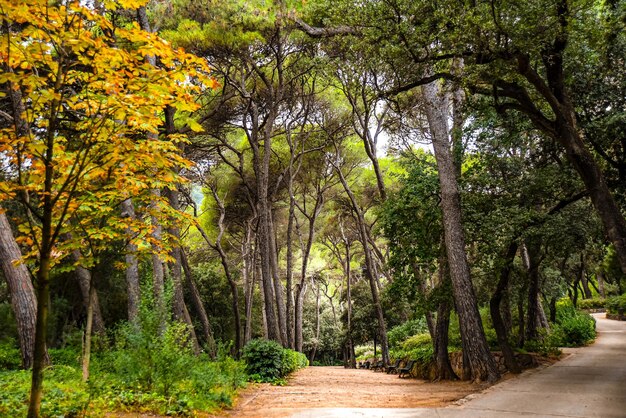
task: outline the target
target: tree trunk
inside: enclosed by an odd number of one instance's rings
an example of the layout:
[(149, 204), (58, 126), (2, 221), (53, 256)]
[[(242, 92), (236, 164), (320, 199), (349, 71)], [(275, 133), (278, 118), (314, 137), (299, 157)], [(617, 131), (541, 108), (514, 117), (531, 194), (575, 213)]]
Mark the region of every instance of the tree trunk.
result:
[(461, 208), (460, 195), (451, 152), (447, 123), (436, 83), (432, 83), (422, 86), (426, 113), (431, 133), (440, 184), (445, 241), (454, 297), (459, 317), (460, 328), (463, 345), (463, 350), (467, 355), (472, 375), (472, 379), (478, 381), (485, 380), (493, 382), (499, 379), (500, 375), (494, 359), (488, 347), (477, 305), (477, 301), (471, 279), (465, 252), (465, 241), (461, 218)]
[[(79, 284), (83, 300), (83, 304), (86, 311), (91, 310), (93, 318), (92, 323), (92, 330), (97, 334), (104, 334), (106, 330), (102, 316), (98, 297), (96, 289), (92, 289), (92, 272), (77, 264), (75, 271)], [(81, 250), (75, 249), (72, 252), (72, 258), (75, 263), (79, 263), (82, 258)]]
[(254, 270), (256, 265), (255, 261), (256, 257), (255, 252), (252, 251), (252, 222), (250, 221), (246, 223), (246, 239), (242, 245), (243, 263), (243, 274), (245, 290), (245, 316), (244, 341), (243, 345), (247, 344), (252, 338), (252, 308), (256, 275)]
[(518, 295), (517, 307), (518, 319), (519, 326), (518, 327), (518, 347), (524, 347), (525, 343), (525, 320), (524, 305), (525, 287), (522, 287), (519, 292)]
[(295, 317), (295, 350), (302, 353), (303, 347), (303, 330), (302, 326), (303, 316), (303, 309), (304, 297), (306, 293), (307, 289), (307, 283), (297, 283), (296, 286), (295, 305), (294, 309)]
[(599, 290), (598, 291), (602, 298), (606, 298), (605, 283), (604, 277), (604, 273), (601, 268), (598, 268), (596, 272), (596, 280), (597, 278), (598, 286)]
[(316, 326), (315, 331), (315, 342), (313, 345), (312, 353), (311, 354), (310, 359), (311, 365), (315, 359), (316, 354), (318, 346), (319, 339), (321, 327), (320, 316), (320, 287), (318, 282), (316, 293), (316, 313), (315, 322)]
[(540, 254), (541, 243), (535, 239), (529, 239), (524, 244), (522, 250), (522, 257), (524, 265), (527, 271), (528, 281), (528, 292), (526, 330), (526, 340), (536, 340), (539, 336), (538, 331), (541, 326), (540, 319), (540, 302), (539, 298), (540, 284), (539, 266), (541, 262)]
[(181, 261), (186, 280), (186, 283), (190, 291), (192, 303), (202, 326), (203, 335), (208, 354), (210, 358), (215, 359), (217, 353), (216, 350), (216, 346), (211, 325), (199, 291), (191, 273), (191, 271), (186, 253), (181, 246)]
[(450, 291), (451, 283), (444, 242), (442, 238), (442, 242), (439, 260), (438, 287), (446, 292), (441, 297), (437, 310), (437, 318), (433, 334), (431, 336), (433, 342), (435, 366), (436, 366), (436, 380), (456, 380), (458, 378), (451, 365), (448, 352), (449, 338), (449, 328), (451, 308), (452, 308), (450, 301), (451, 296)]
[[(169, 264), (169, 269), (172, 277), (174, 294), (173, 308), (174, 318), (179, 321), (187, 325), (190, 341), (195, 354), (199, 356), (200, 348), (193, 324), (186, 305), (184, 298), (182, 271), (182, 251), (180, 241), (180, 229), (176, 226), (172, 226), (167, 229), (174, 240), (170, 253), (172, 260)], [(165, 193), (170, 205), (174, 210), (179, 211), (180, 207), (178, 192), (176, 189), (166, 188)]]
[[(22, 367), (26, 369), (33, 367), (35, 334), (37, 310), (37, 304), (34, 288), (32, 284), (30, 274), (25, 264), (20, 262), (22, 255), (13, 235), (6, 215), (0, 207), (0, 264), (7, 282), (13, 311), (15, 316), (22, 359)], [(47, 350), (44, 349), (44, 356), (47, 360)]]
[(83, 382), (87, 382), (89, 378), (89, 372), (91, 352), (92, 332), (95, 316), (95, 304), (97, 295), (94, 284), (93, 275), (89, 274), (88, 298), (87, 305), (87, 316), (83, 342), (82, 371), (82, 378)]
[(382, 357), (382, 360), (385, 366), (389, 365), (389, 352), (386, 327), (384, 316), (384, 312), (382, 308), (377, 281), (373, 273), (375, 269), (369, 244), (369, 239), (363, 212), (358, 203), (340, 168), (335, 165), (334, 167), (338, 175), (344, 189), (350, 200), (352, 208), (356, 216), (360, 239), (362, 244), (366, 268), (366, 276), (369, 282), (374, 307), (376, 312), (378, 325), (378, 332), (381, 339), (380, 341)]
[(273, 220), (273, 212), (270, 205), (269, 225), (270, 231), (269, 241), (271, 246), (270, 257), (271, 255), (271, 269), (274, 288), (274, 294), (276, 301), (276, 311), (278, 319), (278, 325), (281, 342), (284, 347), (288, 347), (287, 324), (287, 310), (284, 295), (284, 289), (278, 273), (278, 251), (276, 243), (276, 233)]
[[(125, 257), (126, 265), (126, 277), (128, 304), (127, 303), (128, 319), (130, 323), (137, 323), (138, 319), (141, 300), (140, 283), (139, 269), (137, 257), (137, 249), (136, 245), (132, 244), (133, 233), (130, 227), (126, 229), (126, 238), (127, 240)], [(121, 205), (121, 216), (124, 218), (135, 219), (135, 213), (133, 204), (130, 198), (123, 201)]]
[(585, 266), (584, 253), (581, 253), (580, 258), (580, 279), (585, 299), (590, 299), (592, 298), (592, 294), (587, 278), (585, 270)]
[(39, 418), (40, 407), (42, 398), (43, 372), (48, 363), (45, 356), (46, 352), (46, 336), (50, 295), (49, 294), (49, 277), (51, 262), (50, 254), (44, 253), (40, 256), (39, 263), (39, 269), (36, 276), (37, 292), (37, 315), (33, 364), (29, 408), (27, 418)]
[(287, 231), (286, 238), (286, 295), (287, 333), (288, 347), (295, 350), (295, 327), (293, 291), (293, 231), (295, 215), (295, 201), (293, 197), (293, 192), (291, 170), (290, 171), (288, 188), (289, 186), (290, 200)]
[(511, 372), (516, 374), (522, 371), (516, 359), (513, 351), (509, 343), (507, 328), (501, 314), (501, 302), (507, 292), (508, 285), (513, 262), (517, 252), (518, 244), (514, 241), (509, 244), (506, 254), (502, 259), (503, 264), (500, 269), (498, 283), (495, 291), (490, 300), (490, 311), (494, 328), (496, 332), (498, 343), (502, 352), (507, 369)]

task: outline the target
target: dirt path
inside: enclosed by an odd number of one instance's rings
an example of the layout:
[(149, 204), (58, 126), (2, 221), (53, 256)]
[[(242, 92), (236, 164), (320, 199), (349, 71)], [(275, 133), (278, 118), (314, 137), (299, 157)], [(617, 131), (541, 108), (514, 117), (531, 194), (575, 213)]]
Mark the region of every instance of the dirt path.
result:
[(234, 409), (228, 415), (235, 417), (287, 417), (303, 409), (316, 408), (408, 408), (445, 406), (472, 393), (482, 390), (486, 386), (460, 382), (444, 382), (434, 383), (413, 379), (399, 379), (397, 375), (361, 370), (344, 369), (343, 367), (309, 367), (295, 373), (286, 386), (258, 385), (245, 390)]

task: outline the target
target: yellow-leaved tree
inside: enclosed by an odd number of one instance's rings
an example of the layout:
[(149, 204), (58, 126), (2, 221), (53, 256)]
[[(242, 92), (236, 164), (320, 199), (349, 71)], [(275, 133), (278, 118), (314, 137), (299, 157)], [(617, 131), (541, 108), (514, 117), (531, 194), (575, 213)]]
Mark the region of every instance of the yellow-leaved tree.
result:
[[(193, 96), (198, 89), (213, 86), (204, 61), (181, 50), (174, 50), (166, 41), (131, 24), (116, 28), (108, 18), (115, 9), (137, 9), (146, 1), (124, 0), (99, 2), (98, 10), (81, 1), (0, 0), (2, 19), (0, 45), (2, 100), (11, 111), (0, 125), (0, 201), (13, 200), (23, 204), (25, 216), (20, 221), (20, 243), (29, 250), (25, 256), (34, 266), (37, 294), (37, 317), (29, 417), (38, 417), (41, 402), (51, 267), (74, 249), (82, 245), (80, 239), (85, 236), (102, 243), (125, 236), (125, 231), (134, 230), (133, 240), (139, 248), (151, 249), (151, 229), (138, 220), (116, 216), (102, 217), (103, 213), (119, 212), (118, 205), (129, 197), (154, 203), (155, 197), (149, 191), (180, 182), (179, 169), (189, 164), (180, 154), (176, 143), (185, 139), (177, 135), (156, 139), (165, 107), (172, 107), (185, 116), (197, 108)], [(169, 219), (173, 216), (165, 201), (157, 201), (160, 206), (154, 213)], [(160, 65), (151, 65), (144, 57), (153, 57)], [(91, 222), (95, 218), (107, 220), (103, 222)]]

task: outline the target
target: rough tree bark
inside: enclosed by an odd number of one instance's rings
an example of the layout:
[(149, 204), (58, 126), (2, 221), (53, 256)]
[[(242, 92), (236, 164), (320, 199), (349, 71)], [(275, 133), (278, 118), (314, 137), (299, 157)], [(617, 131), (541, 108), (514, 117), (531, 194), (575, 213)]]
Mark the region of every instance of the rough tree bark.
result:
[[(26, 265), (20, 262), (22, 255), (13, 235), (6, 215), (0, 207), (0, 264), (7, 282), (12, 306), (17, 325), (18, 335), (22, 359), (22, 367), (28, 369), (33, 366), (37, 305), (34, 288), (32, 284), (31, 277)], [(47, 359), (47, 349), (44, 355)]]
[(514, 353), (508, 341), (508, 331), (501, 313), (501, 303), (507, 292), (508, 285), (513, 262), (518, 248), (518, 243), (513, 241), (509, 245), (505, 255), (502, 260), (503, 264), (500, 269), (498, 283), (494, 292), (490, 300), (490, 312), (495, 331), (497, 336), (498, 342), (502, 352), (507, 369), (513, 373), (520, 373), (521, 369), (514, 355)]
[(460, 195), (450, 145), (450, 141), (446, 115), (436, 82), (422, 86), (425, 111), (430, 129), (440, 184), (445, 242), (455, 302), (459, 318), (463, 350), (468, 357), (472, 380), (486, 380), (492, 382), (497, 380), (500, 376), (496, 363), (488, 347), (477, 305), (477, 301), (471, 280), (470, 273), (465, 251), (465, 241), (461, 218), (461, 208)]
[(202, 326), (203, 335), (208, 354), (214, 360), (217, 354), (216, 350), (216, 346), (211, 325), (199, 291), (190, 269), (186, 253), (181, 246), (181, 260), (186, 283), (189, 289), (193, 306)]

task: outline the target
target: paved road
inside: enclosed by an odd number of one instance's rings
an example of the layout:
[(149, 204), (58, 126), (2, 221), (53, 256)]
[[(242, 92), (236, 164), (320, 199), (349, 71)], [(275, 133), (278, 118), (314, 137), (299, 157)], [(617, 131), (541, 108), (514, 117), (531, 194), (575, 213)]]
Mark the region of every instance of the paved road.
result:
[(597, 321), (598, 337), (592, 346), (571, 350), (567, 358), (547, 368), (528, 372), (521, 376), (496, 385), (460, 406), (444, 408), (424, 409), (369, 409), (327, 408), (303, 410), (291, 416), (299, 418), (348, 417), (376, 418), (381, 417), (401, 418), (426, 417), (455, 418), (571, 417), (626, 418), (626, 322), (613, 321), (605, 319), (603, 314), (594, 314)]

